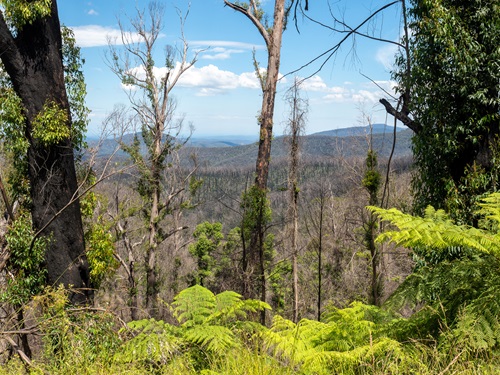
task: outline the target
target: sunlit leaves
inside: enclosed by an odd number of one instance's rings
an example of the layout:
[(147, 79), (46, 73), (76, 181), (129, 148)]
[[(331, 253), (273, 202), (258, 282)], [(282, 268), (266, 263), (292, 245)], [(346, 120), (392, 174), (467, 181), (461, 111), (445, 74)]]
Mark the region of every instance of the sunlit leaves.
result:
[(5, 236), (10, 254), (7, 267), (13, 278), (8, 278), (7, 286), (1, 295), (1, 299), (17, 306), (27, 303), (32, 296), (40, 292), (45, 284), (46, 270), (43, 265), (45, 261), (45, 250), (48, 243), (47, 239), (41, 237), (34, 239), (34, 233), (30, 216), (27, 212), (23, 212), (12, 224)]
[(47, 102), (40, 113), (35, 118), (32, 123), (32, 135), (45, 146), (57, 144), (64, 140), (69, 138), (70, 134), (70, 129), (68, 125), (68, 117), (67, 112), (54, 102)]
[(71, 134), (72, 144), (76, 151), (80, 151), (86, 147), (85, 138), (87, 127), (89, 121), (88, 116), (90, 112), (85, 103), (85, 100), (87, 92), (86, 85), (83, 73), (83, 65), (86, 61), (81, 57), (80, 48), (76, 44), (74, 33), (70, 28), (63, 26), (61, 30), (63, 42), (63, 63), (65, 75), (65, 85), (70, 107), (72, 121), (71, 130)]
[[(411, 115), (422, 128), (413, 138), (413, 148), (417, 170), (413, 186), (415, 193), (415, 207), (421, 214), (427, 205), (446, 209), (453, 217), (471, 225), (475, 220), (472, 210), (479, 197), (486, 192), (494, 190), (497, 183), (494, 175), (495, 161), (490, 154), (495, 146), (495, 135), (498, 131), (500, 100), (498, 95), (500, 78), (500, 50), (498, 46), (500, 42), (500, 8), (497, 1), (467, 0), (454, 1), (446, 0), (433, 0), (419, 1), (413, 0), (410, 9), (410, 20), (409, 61), (401, 57), (397, 61), (398, 69), (394, 74), (402, 92), (409, 91)], [(482, 186), (477, 185), (479, 174), (484, 175)]]
[(13, 26), (19, 29), (23, 27), (24, 25), (33, 23), (36, 19), (50, 15), (52, 0), (2, 0), (0, 3), (4, 8), (6, 17)]

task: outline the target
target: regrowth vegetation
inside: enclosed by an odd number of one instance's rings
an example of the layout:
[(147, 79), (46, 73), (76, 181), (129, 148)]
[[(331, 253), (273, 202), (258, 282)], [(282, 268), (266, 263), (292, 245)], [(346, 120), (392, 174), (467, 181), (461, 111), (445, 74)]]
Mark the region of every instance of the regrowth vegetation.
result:
[[(308, 8), (308, 2), (275, 0), (273, 17), (268, 19), (259, 1), (220, 3), (248, 18), (267, 46), (267, 69), (261, 69), (254, 55), (254, 68), (262, 89), (262, 106), (258, 118), (260, 136), (255, 171), (205, 168), (207, 184), (199, 201), (198, 160), (182, 161), (187, 140), (180, 136), (184, 124), (171, 93), (183, 74), (195, 64), (199, 51), (190, 52), (183, 31), (186, 18), (179, 9), (181, 48), (167, 46), (159, 70), (155, 52), (163, 31), (164, 7), (155, 2), (126, 21), (120, 20), (121, 46), (111, 43), (107, 61), (128, 95), (129, 107), (117, 108), (106, 120), (125, 156), (103, 161), (93, 170), (96, 154), (84, 155), (87, 114), (81, 56), (72, 31), (59, 25), (56, 1), (0, 0), (0, 60), (0, 132), (2, 147), (0, 186), (5, 217), (0, 220), (1, 328), (1, 374), (46, 373), (265, 374), (391, 374), (498, 373), (500, 369), (500, 193), (496, 193), (498, 183), (499, 83), (498, 54), (500, 7), (493, 1), (464, 0), (412, 1), (408, 13), (405, 0), (386, 3), (355, 29), (333, 17), (346, 37), (359, 34), (360, 27), (388, 7), (402, 4), (405, 34), (394, 73), (401, 96), (396, 108), (382, 99), (386, 109), (414, 131), (414, 211), (423, 216), (410, 215), (409, 173), (398, 172), (395, 160), (383, 158), (370, 140), (356, 139), (369, 145), (365, 157), (322, 158), (305, 163), (300, 154), (300, 134), (306, 122), (307, 102), (300, 97), (298, 80), (285, 98), (290, 105), (288, 162), (270, 160), (281, 43), (289, 12)], [(389, 199), (397, 208), (383, 209)], [(127, 143), (126, 130), (135, 132)], [(269, 168), (276, 168), (270, 184)]]

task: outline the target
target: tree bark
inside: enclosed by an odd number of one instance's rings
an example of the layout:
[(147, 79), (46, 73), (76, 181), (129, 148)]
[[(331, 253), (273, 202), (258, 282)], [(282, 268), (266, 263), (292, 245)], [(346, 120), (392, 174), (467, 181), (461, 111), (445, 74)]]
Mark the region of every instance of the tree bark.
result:
[[(276, 89), (279, 76), (282, 36), (285, 23), (285, 0), (275, 0), (273, 28), (269, 31), (254, 14), (256, 3), (251, 0), (249, 10), (228, 1), (224, 0), (226, 5), (242, 13), (251, 20), (258, 30), (266, 43), (268, 57), (266, 78), (262, 85), (263, 91), (263, 98), (259, 121), (260, 133), (258, 152), (256, 163), (255, 187), (263, 194), (267, 196), (267, 185), (271, 152), (271, 148)], [(263, 207), (258, 212), (258, 216), (252, 232), (248, 249), (248, 266), (251, 270), (256, 271), (255, 285), (251, 285), (245, 298), (260, 298), (265, 302), (266, 291), (264, 261), (264, 240), (265, 234), (264, 211)], [(263, 311), (260, 321), (265, 322), (265, 312)]]
[[(47, 145), (43, 144), (32, 136), (33, 122), (46, 104), (53, 102), (67, 113), (67, 127), (71, 127), (71, 118), (65, 86), (62, 59), (62, 42), (56, 1), (52, 0), (50, 15), (36, 20), (17, 31), (17, 35), (13, 35), (1, 12), (0, 15), (0, 39), (1, 59), (12, 82), (16, 94), (21, 98), (25, 120), (25, 133), (29, 142), (28, 165), (32, 204), (32, 218), (35, 229), (41, 229), (58, 213), (57, 217), (41, 233), (50, 236), (51, 240), (46, 255), (46, 263), (49, 285), (62, 284), (76, 288), (90, 287), (88, 265), (85, 254), (84, 237), (79, 202), (76, 198), (77, 185), (72, 144), (69, 138), (54, 144)], [(74, 302), (83, 302), (90, 293), (78, 293), (73, 296)]]
[(291, 88), (287, 99), (290, 103), (291, 111), (288, 127), (289, 149), (290, 153), (288, 183), (289, 196), (288, 227), (288, 233), (292, 255), (292, 280), (293, 302), (293, 309), (292, 319), (295, 324), (299, 319), (299, 309), (298, 260), (298, 208), (299, 188), (298, 184), (299, 158), (299, 138), (303, 128), (307, 109), (305, 107), (307, 104), (299, 97), (299, 84), (296, 79), (294, 84)]
[[(146, 307), (151, 317), (157, 316), (156, 312), (157, 308), (157, 300), (159, 295), (157, 261), (157, 248), (159, 244), (158, 233), (160, 210), (161, 180), (161, 171), (165, 168), (161, 165), (162, 139), (164, 128), (163, 114), (157, 112), (156, 117), (160, 119), (155, 122), (154, 140), (153, 147), (151, 151), (152, 168), (151, 183), (151, 208), (149, 214), (149, 236), (148, 247), (146, 253)], [(169, 98), (164, 98), (165, 103)]]

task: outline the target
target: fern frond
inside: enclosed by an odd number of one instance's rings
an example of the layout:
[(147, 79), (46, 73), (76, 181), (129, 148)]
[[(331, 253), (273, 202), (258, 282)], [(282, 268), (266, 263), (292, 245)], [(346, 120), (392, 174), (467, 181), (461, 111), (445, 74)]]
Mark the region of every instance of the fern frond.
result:
[(185, 289), (176, 296), (172, 304), (173, 308), (173, 314), (179, 323), (188, 327), (198, 324), (202, 324), (214, 311), (216, 307), (216, 297), (211, 291), (199, 285), (195, 285), (195, 286)]
[(238, 344), (233, 333), (229, 328), (223, 326), (203, 325), (196, 325), (186, 331), (185, 336), (188, 341), (200, 345), (204, 349), (216, 354), (222, 355), (227, 349), (238, 346)]
[(314, 339), (322, 330), (326, 325), (320, 322), (303, 319), (297, 324), (278, 315), (273, 318), (273, 323), (270, 329), (262, 333), (266, 349), (274, 354), (274, 356), (290, 361), (294, 364), (300, 363), (305, 355), (314, 348)]
[(383, 338), (373, 342), (369, 341), (348, 351), (321, 351), (311, 352), (308, 356), (304, 358), (304, 363), (303, 368), (306, 373), (312, 373), (321, 372), (327, 369), (340, 373), (345, 372), (351, 372), (361, 364), (366, 363), (372, 363), (377, 361), (381, 358), (391, 357), (391, 361), (397, 361), (405, 358), (400, 343), (394, 340), (387, 338)]
[(123, 347), (115, 355), (115, 360), (126, 362), (135, 362), (135, 361), (148, 363), (165, 364), (181, 352), (181, 349), (184, 344), (183, 340), (178, 337), (178, 332), (177, 327), (172, 326), (162, 321), (157, 321), (153, 319), (143, 319), (145, 320), (131, 321), (128, 325), (134, 337), (124, 343)]
[(226, 324), (230, 322), (241, 321), (246, 319), (249, 312), (252, 313), (272, 308), (268, 304), (259, 300), (248, 299), (243, 301), (241, 295), (234, 292), (226, 291), (216, 295), (216, 307), (214, 313), (207, 317), (207, 322), (218, 322), (224, 324)]
[(461, 346), (469, 350), (491, 352), (494, 348), (498, 349), (500, 345), (500, 278), (497, 276), (491, 279), (484, 279), (485, 283), (490, 285), (487, 289), (482, 292), (480, 296), (472, 301), (462, 309), (458, 316), (458, 321), (452, 333), (454, 340)]
[(455, 225), (446, 215), (442, 210), (435, 210), (430, 206), (426, 211), (426, 216), (422, 218), (403, 213), (396, 209), (385, 210), (377, 207), (369, 206), (368, 209), (383, 220), (389, 222), (399, 229), (396, 231), (388, 231), (381, 234), (377, 239), (378, 243), (388, 241), (396, 243), (397, 245), (412, 248), (445, 249), (451, 247), (462, 247), (471, 248), (486, 254), (492, 253), (500, 258), (500, 238), (498, 238), (490, 232), (467, 226), (461, 225)]
[(491, 194), (484, 198), (482, 198), (480, 203), (477, 204), (482, 208), (479, 211), (480, 214), (484, 215), (485, 218), (494, 222), (497, 224), (500, 224), (500, 192), (496, 192)]

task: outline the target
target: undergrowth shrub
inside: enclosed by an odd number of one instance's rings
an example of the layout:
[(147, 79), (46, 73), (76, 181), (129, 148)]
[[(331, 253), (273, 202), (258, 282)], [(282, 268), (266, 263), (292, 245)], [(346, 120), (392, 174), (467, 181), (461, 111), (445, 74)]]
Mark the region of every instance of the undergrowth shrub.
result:
[[(437, 315), (442, 323), (437, 339), (430, 336), (416, 340), (409, 335), (420, 327), (415, 319), (398, 318), (378, 307), (355, 302), (342, 310), (329, 305), (320, 321), (304, 319), (296, 324), (278, 315), (274, 316), (272, 325), (269, 329), (253, 321), (260, 310), (270, 308), (267, 304), (254, 300), (243, 300), (238, 293), (227, 291), (216, 295), (204, 287), (195, 286), (180, 292), (169, 306), (177, 324), (151, 319), (130, 322), (126, 326), (110, 313), (100, 309), (69, 306), (67, 290), (48, 288), (29, 305), (33, 310), (32, 315), (39, 316), (38, 328), (44, 343), (43, 353), (28, 367), (15, 356), (0, 369), (0, 375), (23, 374), (94, 374), (247, 375), (299, 375), (348, 374), (358, 375), (417, 374), (426, 375), (443, 373), (470, 374), (500, 374), (500, 359), (492, 349), (496, 344), (496, 332), (488, 331), (488, 327), (499, 326), (495, 315), (478, 315), (473, 304), (461, 308), (456, 321), (448, 321), (440, 310), (426, 309)], [(481, 304), (496, 304), (495, 295), (491, 293)], [(406, 332), (406, 340), (397, 340), (398, 330)], [(479, 328), (483, 331), (482, 335), (477, 334)]]

